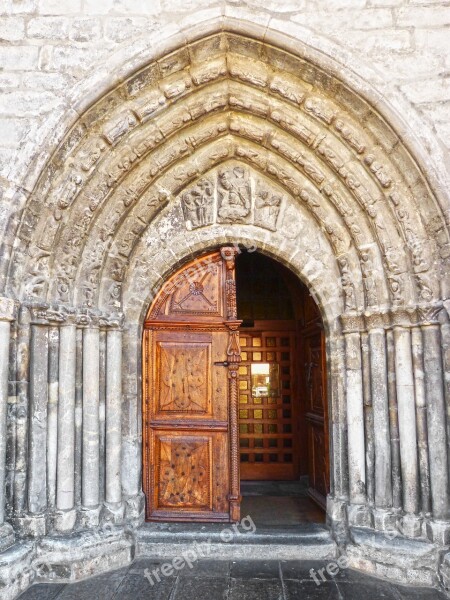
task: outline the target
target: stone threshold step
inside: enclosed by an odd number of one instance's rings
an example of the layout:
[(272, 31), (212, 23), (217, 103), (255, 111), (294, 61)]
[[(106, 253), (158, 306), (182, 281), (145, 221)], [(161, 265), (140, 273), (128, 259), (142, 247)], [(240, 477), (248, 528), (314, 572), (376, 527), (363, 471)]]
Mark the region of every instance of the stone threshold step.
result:
[(337, 557), (337, 547), (325, 526), (310, 524), (294, 526), (262, 526), (252, 530), (245, 531), (240, 524), (235, 526), (223, 524), (146, 523), (137, 530), (136, 555), (157, 558), (170, 558), (182, 555), (187, 552), (196, 552), (200, 559), (202, 551), (206, 553), (205, 557), (219, 559), (243, 559), (247, 558), (258, 559), (325, 559)]

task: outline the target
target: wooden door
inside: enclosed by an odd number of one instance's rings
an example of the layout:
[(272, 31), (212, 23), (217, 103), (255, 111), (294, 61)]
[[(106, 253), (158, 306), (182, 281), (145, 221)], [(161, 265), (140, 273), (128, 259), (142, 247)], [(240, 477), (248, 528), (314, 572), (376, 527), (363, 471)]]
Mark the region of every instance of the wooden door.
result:
[[(296, 343), (295, 322), (261, 322), (252, 329), (243, 329), (240, 334), (241, 354), (241, 363), (239, 369), (239, 427), (241, 470), (241, 479), (246, 480), (293, 480), (299, 478), (299, 457), (298, 414), (299, 404), (297, 394), (295, 373), (296, 369)], [(260, 330), (259, 325), (267, 330)]]
[(329, 463), (328, 440), (328, 418), (326, 388), (326, 372), (324, 338), (323, 330), (316, 323), (302, 337), (301, 342), (303, 347), (304, 365), (304, 378), (306, 402), (306, 410), (305, 417), (308, 445), (308, 459), (309, 493), (311, 497), (324, 507), (326, 503), (326, 497), (329, 492)]
[(150, 308), (144, 327), (143, 375), (144, 490), (146, 495), (146, 515), (148, 520), (181, 521), (239, 521), (239, 477), (237, 411), (238, 366), (240, 358), (235, 294), (234, 249), (224, 248), (185, 266), (165, 284)]

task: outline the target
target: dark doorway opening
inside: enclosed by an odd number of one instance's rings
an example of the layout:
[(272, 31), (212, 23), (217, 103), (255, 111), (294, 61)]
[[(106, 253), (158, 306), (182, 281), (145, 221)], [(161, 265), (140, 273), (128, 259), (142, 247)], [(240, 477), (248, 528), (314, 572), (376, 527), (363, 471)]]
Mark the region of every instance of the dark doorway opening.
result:
[(276, 261), (260, 253), (243, 251), (236, 259), (236, 279), (238, 318), (242, 320), (240, 339), (242, 360), (239, 372), (239, 428), (242, 514), (250, 514), (258, 524), (292, 524), (302, 522), (323, 522), (326, 496), (329, 490), (329, 464), (324, 335), (321, 317), (317, 306), (306, 287), (292, 272)]

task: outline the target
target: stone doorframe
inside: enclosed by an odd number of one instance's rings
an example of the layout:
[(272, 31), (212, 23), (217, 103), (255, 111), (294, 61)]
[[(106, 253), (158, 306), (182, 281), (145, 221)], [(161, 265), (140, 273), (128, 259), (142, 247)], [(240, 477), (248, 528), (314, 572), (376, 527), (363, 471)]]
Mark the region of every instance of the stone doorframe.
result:
[(142, 522), (140, 361), (142, 322), (151, 300), (166, 278), (184, 263), (217, 245), (234, 243), (257, 249), (287, 265), (309, 288), (321, 310), (327, 336), (331, 453), (331, 493), (328, 499), (328, 521), (348, 542), (349, 528), (362, 526), (428, 540), (441, 547), (449, 542), (448, 418), (444, 402), (450, 400), (443, 373), (449, 369), (449, 229), (439, 199), (401, 138), (372, 103), (304, 52), (304, 45), (224, 19), (175, 39), (138, 71), (121, 78), (115, 87), (81, 113), (44, 168), (30, 193), (17, 193), (16, 210), (4, 239), (0, 335), (4, 354), (10, 340), (10, 397), (14, 406), (6, 419), (7, 370), (0, 371), (0, 485), (0, 491), (0, 524), (5, 546), (11, 543), (10, 521), (19, 535), (35, 536), (94, 529), (105, 523), (135, 526)]

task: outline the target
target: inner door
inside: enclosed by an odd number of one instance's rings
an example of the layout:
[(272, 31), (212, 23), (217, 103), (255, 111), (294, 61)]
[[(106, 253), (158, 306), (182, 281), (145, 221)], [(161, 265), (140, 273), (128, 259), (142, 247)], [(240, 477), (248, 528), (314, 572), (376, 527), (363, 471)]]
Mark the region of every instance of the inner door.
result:
[(241, 479), (246, 480), (294, 480), (299, 478), (299, 449), (300, 442), (298, 433), (299, 409), (298, 395), (295, 376), (296, 362), (296, 340), (295, 321), (278, 321), (270, 322), (262, 321), (255, 323), (253, 328), (243, 328), (240, 335), (241, 353), (239, 403), (239, 428), (241, 463)]
[(235, 253), (234, 248), (224, 248), (190, 264), (166, 282), (150, 308), (145, 324), (143, 362), (144, 386), (144, 486), (147, 501), (146, 514), (148, 520), (181, 521), (219, 521), (226, 522), (239, 520), (239, 473), (237, 419), (237, 372), (240, 359), (236, 310), (234, 263)]

